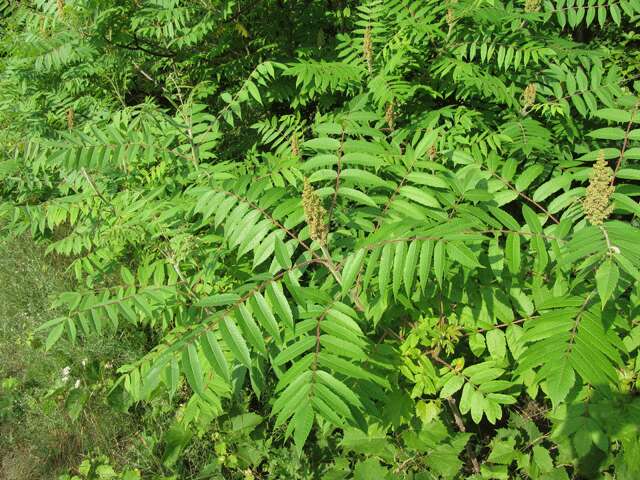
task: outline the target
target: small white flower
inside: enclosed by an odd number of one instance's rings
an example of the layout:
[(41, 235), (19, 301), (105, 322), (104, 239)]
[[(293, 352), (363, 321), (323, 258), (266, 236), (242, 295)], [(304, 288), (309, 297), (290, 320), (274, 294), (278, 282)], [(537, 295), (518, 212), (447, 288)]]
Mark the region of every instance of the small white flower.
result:
[(86, 357), (85, 359), (82, 360), (81, 365), (84, 367), (86, 367), (88, 361)]
[(63, 383), (66, 383), (69, 379), (71, 368), (68, 366), (67, 366), (63, 368), (61, 374), (61, 379)]
[(80, 383), (80, 379), (77, 379), (74, 385), (74, 388), (77, 388), (75, 389), (79, 388), (81, 381)]

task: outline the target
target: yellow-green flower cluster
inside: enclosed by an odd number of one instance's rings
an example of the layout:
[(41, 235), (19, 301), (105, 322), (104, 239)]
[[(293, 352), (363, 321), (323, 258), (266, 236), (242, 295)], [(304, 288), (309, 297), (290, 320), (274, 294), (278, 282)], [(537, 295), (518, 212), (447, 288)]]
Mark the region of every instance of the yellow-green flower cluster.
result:
[(610, 197), (613, 193), (615, 189), (612, 184), (613, 176), (613, 172), (605, 160), (603, 151), (601, 151), (589, 177), (590, 183), (586, 190), (586, 196), (583, 201), (583, 207), (586, 217), (592, 225), (601, 225), (611, 214), (613, 207), (610, 203)]
[(394, 101), (390, 101), (387, 105), (385, 113), (385, 119), (388, 126), (390, 130), (394, 129), (395, 122)]
[(523, 103), (525, 107), (531, 107), (535, 103), (536, 97), (537, 88), (534, 83), (530, 83), (525, 89), (523, 93)]
[(429, 148), (428, 153), (430, 161), (431, 160), (435, 160), (435, 159), (437, 155), (437, 150), (435, 144), (432, 144)]
[(363, 45), (363, 55), (365, 60), (367, 64), (369, 73), (372, 73), (373, 69), (373, 49), (372, 42), (371, 27), (368, 26), (365, 30), (364, 34)]
[(68, 129), (70, 130), (74, 127), (74, 123), (75, 113), (73, 108), (69, 108), (67, 111), (67, 115), (66, 116)]
[(453, 10), (454, 9), (448, 8), (450, 9), (447, 9), (446, 17), (446, 21), (449, 27), (450, 27), (454, 24), (455, 20), (455, 14)]
[(540, 10), (541, 0), (526, 0), (525, 5), (525, 12), (528, 13), (534, 13)]
[(325, 245), (328, 232), (328, 227), (325, 222), (326, 210), (323, 206), (320, 199), (309, 182), (305, 177), (302, 198), (303, 208), (310, 232), (310, 236), (313, 240), (318, 241), (321, 245)]

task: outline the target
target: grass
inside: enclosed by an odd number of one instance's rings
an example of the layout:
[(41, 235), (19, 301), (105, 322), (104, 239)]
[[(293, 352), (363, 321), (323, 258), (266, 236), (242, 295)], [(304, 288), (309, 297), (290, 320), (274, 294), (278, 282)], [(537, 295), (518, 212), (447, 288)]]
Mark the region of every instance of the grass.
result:
[[(0, 239), (0, 480), (56, 479), (60, 474), (74, 469), (85, 456), (104, 452), (124, 465), (137, 456), (139, 425), (133, 415), (115, 409), (105, 401), (106, 391), (115, 377), (114, 366), (134, 357), (144, 344), (135, 338), (98, 338), (76, 346), (62, 340), (48, 353), (42, 347), (44, 334), (34, 333), (37, 327), (58, 314), (49, 308), (52, 296), (72, 287), (73, 283), (67, 272), (64, 260), (45, 256), (44, 249), (27, 237)], [(69, 370), (69, 379), (64, 381), (62, 373), (66, 366)], [(74, 388), (76, 381), (82, 388)]]
[[(175, 464), (163, 465), (166, 448), (166, 435), (176, 421), (177, 398), (172, 404), (163, 397), (146, 405), (121, 405), (107, 394), (117, 377), (117, 367), (140, 357), (148, 340), (144, 331), (127, 328), (115, 335), (92, 336), (72, 344), (63, 337), (46, 353), (43, 347), (47, 332), (35, 332), (39, 325), (63, 314), (50, 309), (51, 299), (61, 292), (74, 289), (74, 281), (68, 273), (68, 259), (45, 256), (45, 248), (26, 236), (18, 238), (0, 238), (0, 480), (54, 480), (67, 473), (77, 474), (80, 463), (88, 459), (93, 464), (106, 462), (117, 470), (136, 468), (152, 479), (200, 478), (198, 473), (217, 457), (209, 434), (200, 437), (181, 453)], [(68, 380), (63, 379), (64, 369), (68, 369)], [(82, 479), (98, 477), (80, 475)]]

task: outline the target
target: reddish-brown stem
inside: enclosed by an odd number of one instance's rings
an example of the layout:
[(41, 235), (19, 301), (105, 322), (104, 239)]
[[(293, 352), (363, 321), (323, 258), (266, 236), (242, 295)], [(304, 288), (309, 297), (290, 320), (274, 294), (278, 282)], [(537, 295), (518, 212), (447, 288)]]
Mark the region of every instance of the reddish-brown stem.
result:
[(342, 168), (342, 159), (343, 153), (345, 132), (343, 127), (341, 135), (340, 142), (337, 158), (337, 174), (336, 176), (334, 192), (328, 214), (328, 219), (327, 221), (330, 226), (334, 210), (336, 206), (337, 202), (337, 198), (339, 189), (341, 172)]
[(538, 202), (537, 202), (523, 192), (518, 190), (507, 180), (495, 172), (491, 172), (492, 175), (500, 180), (503, 184), (533, 205), (548, 216), (554, 223), (558, 224), (560, 223), (558, 219), (544, 207)]
[(634, 118), (637, 112), (639, 105), (636, 105), (631, 113), (631, 116), (625, 132), (623, 143), (614, 171), (611, 181), (610, 185), (614, 185), (615, 178), (621, 165), (621, 163), (628, 145), (629, 136), (632, 125), (634, 121)]

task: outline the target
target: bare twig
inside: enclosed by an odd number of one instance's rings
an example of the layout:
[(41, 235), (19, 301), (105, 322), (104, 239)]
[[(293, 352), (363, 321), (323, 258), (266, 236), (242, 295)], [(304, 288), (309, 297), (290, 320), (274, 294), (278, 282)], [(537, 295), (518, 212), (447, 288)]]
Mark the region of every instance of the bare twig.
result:
[(631, 116), (625, 132), (623, 143), (618, 160), (617, 160), (613, 175), (610, 184), (613, 185), (617, 173), (621, 165), (622, 160), (628, 145), (630, 131), (634, 122), (634, 118), (639, 108), (640, 104), (636, 104), (631, 114)]
[[(448, 397), (447, 401), (451, 409), (456, 425), (460, 431), (465, 434), (466, 430), (462, 416), (458, 407), (456, 401), (453, 397)], [(478, 473), (480, 472), (480, 468), (478, 460), (471, 446), (467, 443), (466, 447), (467, 455), (471, 463), (473, 472)]]
[[(456, 425), (460, 432), (465, 433), (467, 430), (460, 411), (454, 398), (450, 396), (447, 400), (452, 412)], [(475, 454), (471, 446), (467, 443), (466, 447), (467, 455), (471, 463), (472, 467), (474, 473), (479, 473), (480, 471), (479, 463)], [(457, 371), (455, 367), (446, 361), (439, 357), (437, 351), (433, 350), (429, 350), (427, 353), (437, 362), (444, 365), (452, 371), (456, 372)], [(467, 378), (464, 374), (460, 373), (463, 377)]]
[(548, 216), (554, 223), (559, 224), (559, 220), (550, 212), (538, 202), (524, 193), (515, 188), (510, 182), (495, 172), (490, 172), (493, 176), (499, 179), (503, 184), (533, 205)]

